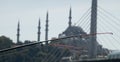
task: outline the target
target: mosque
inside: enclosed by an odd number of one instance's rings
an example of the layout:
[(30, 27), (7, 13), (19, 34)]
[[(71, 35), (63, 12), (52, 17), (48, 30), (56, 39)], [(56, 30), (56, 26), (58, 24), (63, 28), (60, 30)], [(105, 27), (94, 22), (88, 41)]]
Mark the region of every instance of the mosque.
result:
[[(90, 37), (76, 37), (72, 38), (66, 39), (62, 41), (60, 41), (60, 44), (69, 45), (67, 46), (71, 46), (75, 47), (70, 49), (73, 54), (74, 57), (85, 58), (83, 57), (88, 57), (89, 53), (89, 49), (90, 45), (89, 46), (90, 42)], [(87, 34), (81, 27), (72, 25), (72, 11), (70, 7), (69, 15), (69, 19), (68, 26), (65, 31), (64, 30), (61, 34), (60, 33), (58, 37), (60, 38), (72, 36), (84, 35), (88, 35)], [(108, 49), (101, 47), (103, 46), (98, 43), (98, 42), (96, 43), (97, 47), (97, 55), (100, 56), (104, 56), (108, 54), (109, 53)]]
[[(69, 47), (73, 47), (72, 48), (70, 48), (70, 50), (73, 54), (73, 56), (77, 57), (75, 56), (84, 57), (82, 56), (86, 57), (85, 56), (87, 57), (89, 54), (90, 38), (88, 37), (81, 37), (83, 38), (79, 37), (72, 37), (74, 38), (70, 38), (62, 40), (59, 42), (54, 43), (56, 44), (60, 44), (65, 45)], [(66, 31), (64, 31), (58, 35), (58, 38), (61, 38), (71, 36), (83, 35), (87, 35), (87, 34), (81, 27), (72, 25), (72, 10), (70, 7), (69, 14), (69, 18), (68, 27), (64, 30)], [(101, 46), (98, 42), (96, 43), (97, 47), (97, 55), (107, 55), (109, 53), (108, 49), (103, 48), (102, 45)], [(49, 22), (48, 18), (49, 16), (47, 11), (46, 18), (46, 22), (45, 27), (46, 25), (45, 32), (45, 40), (48, 40), (48, 26), (49, 28), (48, 22)], [(17, 34), (17, 43), (21, 42), (20, 41), (19, 38), (20, 40), (20, 24), (18, 21)], [(38, 24), (37, 40), (38, 41), (40, 41), (40, 33), (41, 35), (40, 28), (41, 30), (40, 22), (40, 18)], [(47, 41), (46, 44), (49, 44)], [(57, 46), (60, 47), (62, 46)]]

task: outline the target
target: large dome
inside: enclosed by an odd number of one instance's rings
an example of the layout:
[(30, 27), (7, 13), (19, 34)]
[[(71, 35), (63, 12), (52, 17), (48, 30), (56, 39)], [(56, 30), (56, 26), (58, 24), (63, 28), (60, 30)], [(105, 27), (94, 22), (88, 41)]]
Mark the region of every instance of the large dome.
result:
[(68, 27), (63, 33), (64, 34), (67, 36), (75, 35), (86, 34), (81, 27), (75, 26), (70, 26), (72, 27)]
[[(73, 26), (69, 27), (61, 34), (58, 36), (60, 37), (73, 36), (79, 35), (86, 34), (82, 28), (77, 26)], [(78, 47), (82, 46), (86, 46), (87, 42), (87, 39), (86, 38), (74, 37), (76, 38), (71, 38), (61, 41), (62, 43), (74, 46), (78, 46)]]

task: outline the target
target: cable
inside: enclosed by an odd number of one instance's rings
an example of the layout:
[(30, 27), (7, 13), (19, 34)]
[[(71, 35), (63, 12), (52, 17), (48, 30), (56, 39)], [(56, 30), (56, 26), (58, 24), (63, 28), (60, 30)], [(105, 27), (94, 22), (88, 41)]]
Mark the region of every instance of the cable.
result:
[(52, 60), (50, 56), (48, 55), (54, 54), (52, 53), (56, 54), (58, 49), (56, 47), (52, 47), (54, 48), (50, 51), (49, 52), (47, 56), (46, 58), (45, 56), (45, 60), (44, 58), (42, 62), (46, 62), (50, 60)]
[[(80, 26), (81, 24), (81, 26), (84, 30), (84, 31), (89, 32), (85, 30), (90, 29), (89, 28), (89, 24), (90, 24), (89, 18), (91, 17), (86, 17), (86, 22), (85, 22), (82, 24), (83, 23), (77, 25)], [(83, 20), (84, 22), (85, 20), (85, 19)]]
[[(116, 25), (114, 25), (114, 23), (115, 22), (110, 23), (109, 21), (103, 21), (103, 22), (108, 23), (110, 24), (109, 25), (113, 25), (115, 26), (110, 26), (112, 27), (109, 29), (111, 30), (118, 31), (120, 31), (120, 30), (117, 29), (120, 28), (117, 26), (118, 27), (118, 28), (115, 27)], [(105, 18), (100, 15), (100, 17), (104, 19), (105, 20), (107, 20)], [(106, 24), (104, 25), (109, 27), (108, 25), (108, 24)], [(119, 34), (116, 34), (116, 32), (113, 33), (117, 35)], [(116, 36), (118, 37), (120, 36)], [(112, 28), (113, 27), (113, 30)], [(107, 27), (107, 29), (108, 29), (108, 28)], [(116, 29), (115, 30), (115, 28), (116, 28)]]
[(80, 24), (79, 22), (77, 26), (81, 26), (80, 25), (82, 26), (86, 24), (87, 23), (89, 18), (91, 17), (89, 17), (90, 15), (89, 13), (86, 17), (85, 19), (84, 17), (83, 21), (82, 19)]
[[(113, 25), (113, 24), (110, 23), (109, 22), (106, 22), (106, 23), (109, 23), (110, 25)], [(108, 25), (106, 24), (106, 26)], [(117, 37), (119, 37), (118, 35)], [(103, 18), (103, 17), (101, 16)], [(116, 26), (114, 25), (114, 26)], [(114, 27), (115, 28), (115, 27)], [(116, 29), (117, 29), (117, 28)], [(115, 29), (114, 29), (115, 30)], [(117, 31), (118, 31), (118, 30)], [(115, 33), (116, 34), (116, 33)], [(116, 39), (115, 40), (116, 40)]]
[[(100, 26), (103, 28), (101, 29), (106, 30), (103, 26), (107, 24), (101, 23), (104, 24)], [(112, 42), (111, 44), (116, 48), (115, 44), (114, 46)], [(99, 18), (102, 19), (103, 19), (103, 18)], [(105, 20), (106, 19), (104, 19), (104, 20)], [(103, 36), (103, 38), (104, 38), (104, 37)]]
[(83, 28), (85, 31), (88, 27), (90, 23), (90, 21), (88, 17), (86, 23), (85, 23), (80, 26), (83, 26)]
[[(117, 43), (118, 44), (120, 45), (120, 42), (113, 37), (112, 37)], [(118, 46), (117, 49), (120, 49)]]
[(54, 61), (55, 62), (59, 62), (57, 61), (60, 57), (62, 60), (63, 55), (68, 55), (69, 53), (70, 52), (66, 52), (64, 49), (58, 57), (59, 58)]
[[(83, 18), (83, 20), (88, 16), (90, 12), (89, 13), (90, 7), (83, 15), (76, 23), (74, 26), (76, 26), (77, 23), (80, 23), (80, 19), (81, 21)], [(87, 14), (87, 15), (86, 16), (86, 14)]]
[[(109, 48), (111, 44), (113, 47), (116, 48), (116, 46), (114, 44), (107, 41), (110, 41), (108, 40), (105, 35), (102, 35), (102, 37), (97, 36), (97, 40), (101, 41), (102, 44), (103, 46), (103, 42), (102, 41), (104, 41), (104, 44), (106, 44)], [(99, 31), (103, 30), (101, 28), (99, 28)], [(104, 29), (103, 29), (104, 30)]]
[[(117, 20), (120, 21), (120, 19), (116, 17), (112, 14), (101, 7), (99, 5), (98, 8), (99, 8), (112, 17)], [(118, 23), (118, 25), (119, 25), (119, 24)]]
[[(108, 12), (104, 10), (103, 8), (101, 11), (99, 11), (103, 16), (107, 17), (107, 19), (109, 19), (109, 22), (111, 20), (111, 23), (113, 21), (114, 23), (111, 24), (115, 26), (115, 25), (120, 25), (120, 24), (117, 23), (120, 23), (120, 22), (119, 22), (120, 20)], [(102, 10), (104, 11), (102, 12)], [(114, 19), (116, 19), (116, 21)], [(117, 29), (119, 29), (118, 27)], [(115, 25), (114, 24), (115, 23)], [(103, 13), (104, 12), (104, 13)], [(115, 21), (115, 22), (114, 21)]]

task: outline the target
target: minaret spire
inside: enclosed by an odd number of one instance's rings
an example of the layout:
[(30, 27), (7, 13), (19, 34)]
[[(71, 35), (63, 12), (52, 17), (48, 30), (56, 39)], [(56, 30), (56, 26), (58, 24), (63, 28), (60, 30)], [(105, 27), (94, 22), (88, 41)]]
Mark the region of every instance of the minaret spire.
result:
[(37, 32), (38, 36), (37, 41), (40, 41), (40, 33), (41, 35), (40, 28), (41, 30), (40, 23), (40, 19), (39, 17), (38, 26), (38, 34)]
[(72, 20), (72, 11), (70, 6), (69, 17), (69, 27), (71, 27), (72, 23), (71, 18)]
[[(97, 31), (97, 0), (92, 0), (92, 5), (91, 9), (92, 7), (91, 14), (91, 21), (90, 34), (95, 34)], [(90, 42), (90, 47), (89, 50), (90, 48), (89, 53), (90, 58), (96, 58), (97, 56), (97, 39), (96, 41), (97, 36), (95, 35), (90, 38), (91, 39)]]
[(47, 42), (48, 38), (48, 28), (49, 24), (48, 26), (49, 19), (48, 21), (49, 14), (48, 16), (48, 12), (47, 10), (46, 19), (46, 23), (45, 27), (46, 25), (45, 34), (46, 45), (48, 45), (48, 40)]
[(18, 20), (17, 32), (17, 43), (21, 42), (20, 41), (19, 38), (20, 40), (20, 22)]

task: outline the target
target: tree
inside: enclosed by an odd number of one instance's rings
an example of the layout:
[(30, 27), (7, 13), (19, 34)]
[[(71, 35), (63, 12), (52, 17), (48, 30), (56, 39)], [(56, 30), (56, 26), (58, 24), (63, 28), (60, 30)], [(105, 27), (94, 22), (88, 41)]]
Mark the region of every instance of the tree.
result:
[(14, 44), (11, 39), (5, 36), (0, 36), (0, 49), (10, 48), (10, 47), (14, 45)]

